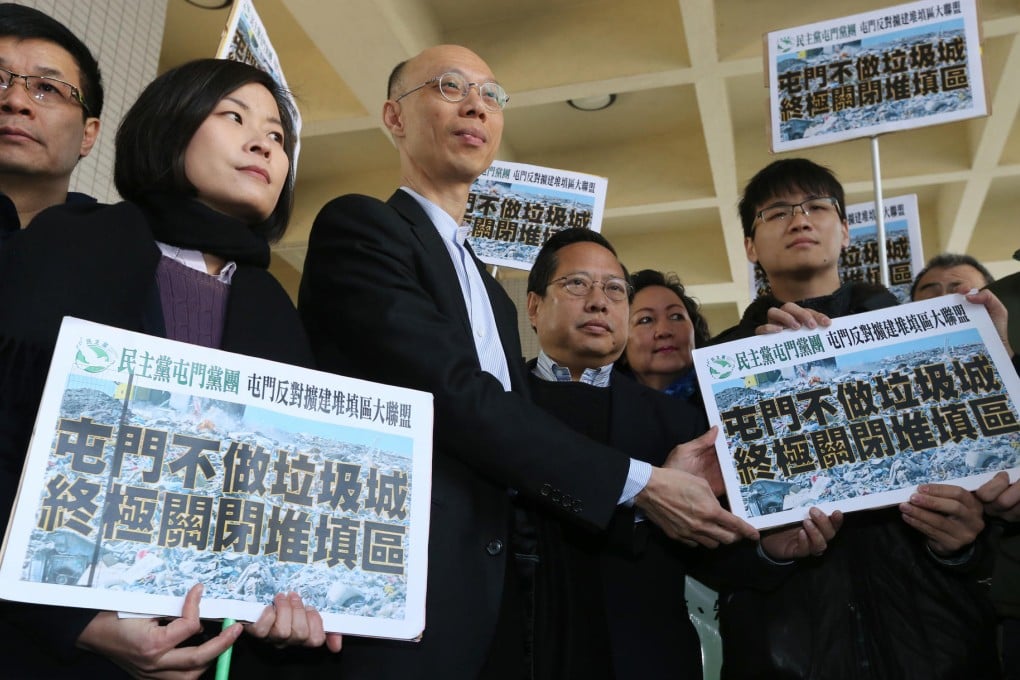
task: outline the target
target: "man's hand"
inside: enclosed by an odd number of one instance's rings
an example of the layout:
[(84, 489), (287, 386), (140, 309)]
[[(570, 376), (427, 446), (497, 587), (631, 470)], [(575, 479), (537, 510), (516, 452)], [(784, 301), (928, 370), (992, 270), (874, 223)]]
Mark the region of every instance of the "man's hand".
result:
[(959, 551), (974, 542), (985, 526), (981, 501), (972, 493), (958, 486), (943, 484), (926, 484), (919, 486), (908, 502), (899, 505), (904, 521), (927, 537), (928, 546), (936, 555), (947, 556)]
[(998, 335), (1006, 350), (1007, 354), (1011, 359), (1014, 355), (1014, 351), (1010, 344), (1008, 334), (1008, 312), (1005, 306), (991, 290), (981, 290), (974, 293), (968, 293), (965, 297), (970, 302), (984, 305), (992, 321)]
[(820, 312), (802, 307), (792, 302), (788, 302), (779, 307), (770, 308), (767, 313), (768, 322), (757, 327), (755, 333), (759, 335), (779, 332), (783, 330), (796, 330), (802, 327), (813, 329), (831, 325), (831, 319), (826, 315)]
[(273, 605), (266, 607), (256, 622), (245, 625), (246, 632), (254, 637), (266, 640), (279, 647), (292, 646), (319, 647), (325, 643), (328, 649), (333, 652), (339, 652), (342, 645), (342, 636), (337, 633), (328, 633), (324, 631), (321, 615), (312, 607), (306, 607), (296, 592), (276, 594)]
[(713, 426), (705, 433), (697, 438), (675, 447), (670, 453), (663, 466), (681, 471), (704, 478), (708, 483), (713, 493), (717, 496), (722, 496), (725, 492), (725, 487), (719, 466), (714, 443), (718, 435), (718, 426)]
[(761, 539), (762, 550), (770, 557), (778, 561), (784, 561), (822, 555), (842, 525), (843, 521), (843, 513), (837, 510), (828, 516), (817, 508), (810, 508), (809, 517), (799, 525), (795, 525), (763, 535)]
[(203, 587), (199, 584), (190, 589), (185, 599), (181, 617), (161, 626), (159, 619), (121, 618), (114, 612), (100, 612), (83, 630), (77, 641), (78, 646), (109, 658), (136, 678), (168, 680), (196, 680), (220, 654), (232, 645), (242, 631), (242, 624), (235, 624), (223, 630), (214, 638), (198, 646), (179, 647), (177, 646), (203, 629), (199, 616), (199, 604)]
[(700, 545), (713, 548), (721, 544), (733, 543), (741, 538), (758, 539), (758, 532), (746, 522), (723, 509), (707, 481), (700, 477), (672, 468), (653, 468), (651, 478), (645, 487), (635, 498), (636, 505), (669, 536), (689, 546)]
[(993, 516), (1000, 517), (1011, 522), (1020, 521), (1020, 480), (1010, 485), (1008, 473), (1004, 471), (998, 473), (975, 492), (976, 497), (982, 502), (986, 513)]

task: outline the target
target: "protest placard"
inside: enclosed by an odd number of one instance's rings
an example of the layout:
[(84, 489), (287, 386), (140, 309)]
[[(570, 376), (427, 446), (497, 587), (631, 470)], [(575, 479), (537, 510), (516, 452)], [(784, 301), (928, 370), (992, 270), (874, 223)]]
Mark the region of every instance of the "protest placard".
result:
[(771, 149), (777, 153), (907, 129), (987, 115), (980, 51), (980, 34), (975, 0), (943, 2), (925, 0), (768, 33), (765, 38), (769, 91), (769, 136)]
[(973, 490), (1000, 470), (1009, 470), (1014, 481), (1020, 473), (1020, 425), (1016, 403), (1020, 382), (984, 307), (968, 303), (963, 296), (955, 295), (834, 319), (830, 327), (769, 334), (695, 350), (694, 362), (710, 421), (721, 426), (717, 449), (732, 511), (760, 529), (801, 521), (813, 505), (828, 513), (881, 507), (905, 501), (920, 483), (951, 483)]
[(185, 592), (195, 583), (203, 583), (202, 617), (254, 621), (277, 592), (295, 591), (320, 612), (328, 631), (405, 639), (416, 638), (423, 630), (431, 476), (432, 396), (425, 393), (362, 381), (66, 318), (54, 353), (0, 564), (0, 597), (27, 602), (162, 615), (179, 615)]
[(485, 264), (529, 270), (542, 245), (556, 232), (565, 228), (578, 227), (600, 231), (607, 186), (607, 178), (524, 164), (495, 161), (472, 185), (462, 226), (470, 228), (468, 241), (475, 253)]

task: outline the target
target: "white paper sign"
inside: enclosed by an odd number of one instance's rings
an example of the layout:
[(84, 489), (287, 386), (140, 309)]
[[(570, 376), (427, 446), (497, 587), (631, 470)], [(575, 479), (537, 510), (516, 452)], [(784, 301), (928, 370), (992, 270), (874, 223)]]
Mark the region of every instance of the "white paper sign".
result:
[(600, 231), (608, 181), (602, 177), (524, 164), (495, 161), (472, 185), (463, 224), (471, 229), (468, 240), (476, 255), (487, 264), (529, 270), (543, 244), (560, 229), (579, 227)]
[(1020, 421), (1016, 403), (1020, 382), (983, 306), (968, 304), (963, 296), (955, 295), (835, 319), (829, 328), (770, 334), (694, 350), (694, 361), (710, 422), (721, 427), (717, 450), (732, 511), (760, 529), (801, 521), (813, 505), (828, 513), (886, 506), (907, 500), (920, 483), (951, 483), (973, 490), (1003, 469), (1015, 480), (1020, 472)]
[(949, 2), (921, 1), (776, 31), (766, 35), (766, 61), (768, 69), (771, 150), (777, 153), (891, 132), (987, 115), (980, 51), (980, 37), (975, 0)]
[(420, 636), (424, 622), (431, 475), (432, 395), (343, 377), (66, 318), (55, 350), (0, 564), (0, 597), (27, 602), (179, 616), (186, 591), (203, 582), (202, 617), (254, 621), (276, 593), (294, 590), (319, 611), (328, 631), (404, 639)]

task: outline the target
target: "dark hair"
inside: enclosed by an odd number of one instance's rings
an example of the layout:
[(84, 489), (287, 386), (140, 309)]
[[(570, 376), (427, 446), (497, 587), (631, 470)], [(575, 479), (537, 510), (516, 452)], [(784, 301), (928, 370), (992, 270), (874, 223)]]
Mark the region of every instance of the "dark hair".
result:
[[(549, 283), (558, 266), (558, 259), (556, 253), (561, 249), (574, 243), (591, 242), (603, 247), (610, 251), (619, 260), (615, 249), (608, 240), (599, 233), (586, 228), (569, 228), (559, 231), (549, 238), (539, 252), (528, 276), (527, 292), (533, 292), (544, 298)], [(621, 261), (620, 265), (626, 280), (630, 278), (626, 268)], [(633, 289), (628, 299), (633, 297)]]
[(295, 124), (286, 92), (267, 72), (240, 62), (217, 59), (200, 59), (183, 64), (161, 75), (148, 85), (125, 116), (116, 135), (115, 185), (122, 198), (138, 202), (146, 193), (157, 192), (174, 195), (195, 196), (197, 192), (185, 174), (185, 152), (194, 134), (222, 99), (242, 86), (252, 83), (261, 84), (269, 90), (277, 104), (284, 133), (284, 149), (290, 161), (286, 181), (276, 206), (268, 218), (252, 228), (272, 242), (284, 234), (292, 210), (294, 189), (294, 151), (296, 144)]
[(758, 172), (746, 185), (738, 207), (745, 238), (752, 236), (757, 207), (772, 197), (785, 193), (793, 193), (798, 191), (819, 196), (831, 196), (837, 199), (837, 208), (841, 218), (845, 217), (845, 197), (843, 187), (830, 169), (803, 158), (793, 158), (775, 161)]
[(33, 8), (13, 3), (0, 3), (0, 37), (14, 37), (20, 39), (33, 39), (44, 40), (55, 44), (69, 53), (78, 66), (81, 84), (80, 91), (88, 111), (83, 112), (83, 117), (100, 117), (103, 105), (103, 91), (98, 63), (86, 45), (65, 26), (46, 14)]
[(910, 292), (910, 300), (914, 299), (918, 285), (923, 276), (933, 269), (943, 269), (966, 265), (974, 268), (985, 278), (985, 286), (993, 283), (995, 279), (985, 266), (972, 256), (964, 254), (942, 253), (931, 258), (917, 275), (914, 280)]
[(700, 305), (697, 300), (687, 294), (685, 287), (676, 274), (672, 272), (665, 274), (657, 270), (645, 269), (630, 275), (635, 295), (643, 289), (652, 286), (659, 286), (669, 289), (679, 297), (685, 307), (694, 329), (694, 344), (696, 348), (705, 347), (710, 337), (710, 333), (705, 318), (701, 315)]
[(392, 99), (395, 95), (395, 88), (400, 84), (400, 80), (404, 70), (408, 63), (408, 59), (399, 63), (392, 69), (387, 82), (387, 99)]

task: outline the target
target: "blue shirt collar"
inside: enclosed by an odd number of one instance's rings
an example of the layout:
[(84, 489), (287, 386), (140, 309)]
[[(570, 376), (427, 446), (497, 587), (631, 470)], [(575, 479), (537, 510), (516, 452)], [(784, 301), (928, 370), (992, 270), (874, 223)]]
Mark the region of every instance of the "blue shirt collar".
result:
[[(541, 379), (553, 382), (573, 382), (570, 369), (556, 363), (541, 349), (532, 373)], [(578, 381), (595, 387), (606, 387), (610, 385), (613, 363), (599, 368), (586, 368)]]
[(417, 201), (432, 221), (442, 238), (447, 241), (463, 247), (466, 239), (470, 232), (470, 226), (459, 226), (454, 218), (432, 201), (406, 186), (400, 186), (401, 190), (405, 191)]

